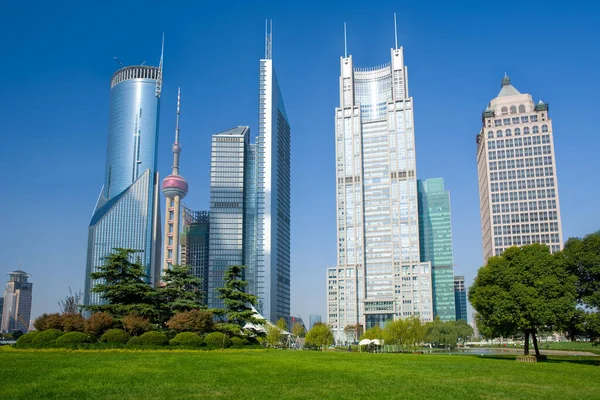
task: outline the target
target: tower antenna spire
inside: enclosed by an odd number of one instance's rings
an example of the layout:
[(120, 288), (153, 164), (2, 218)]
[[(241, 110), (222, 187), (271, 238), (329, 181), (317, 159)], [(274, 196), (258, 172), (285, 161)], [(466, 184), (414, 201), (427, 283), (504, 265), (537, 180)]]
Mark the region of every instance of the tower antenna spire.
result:
[(346, 22), (344, 22), (344, 58), (347, 58), (347, 33)]
[(181, 149), (179, 142), (179, 135), (180, 129), (179, 131), (180, 109), (180, 88), (178, 88), (177, 105), (176, 121), (175, 138), (175, 142), (173, 146), (173, 151), (174, 159), (172, 171), (172, 174), (177, 175), (179, 174), (179, 156)]
[(395, 48), (397, 51), (398, 47), (398, 39), (397, 28), (397, 24), (396, 13), (394, 13), (394, 22), (395, 40)]
[(162, 89), (162, 79), (163, 67), (164, 45), (164, 31), (162, 37), (161, 51), (161, 55), (157, 74), (156, 87), (156, 98), (160, 98), (161, 93)]
[(265, 59), (272, 59), (272, 20), (270, 20), (270, 28), (269, 25), (269, 21), (267, 18), (265, 21)]

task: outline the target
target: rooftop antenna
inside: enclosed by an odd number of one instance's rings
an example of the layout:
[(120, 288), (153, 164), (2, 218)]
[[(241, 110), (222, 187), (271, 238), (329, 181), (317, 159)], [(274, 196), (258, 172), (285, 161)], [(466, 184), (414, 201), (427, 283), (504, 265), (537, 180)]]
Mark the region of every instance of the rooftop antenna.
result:
[(347, 35), (346, 22), (344, 22), (344, 58), (347, 58)]
[(164, 44), (164, 33), (163, 31), (162, 40), (161, 51), (161, 55), (157, 74), (156, 87), (156, 98), (160, 98), (161, 93), (162, 89), (162, 78), (163, 66)]
[(397, 51), (398, 47), (398, 41), (397, 26), (396, 13), (394, 13), (394, 21), (395, 39), (395, 48)]
[(269, 27), (269, 21), (267, 18), (265, 21), (265, 59), (272, 59), (272, 19), (270, 22), (270, 30)]
[(122, 67), (125, 67), (120, 61), (117, 57), (118, 56), (115, 56), (113, 57), (116, 62)]
[(141, 64), (141, 66), (144, 66), (146, 63), (146, 61), (143, 61)]

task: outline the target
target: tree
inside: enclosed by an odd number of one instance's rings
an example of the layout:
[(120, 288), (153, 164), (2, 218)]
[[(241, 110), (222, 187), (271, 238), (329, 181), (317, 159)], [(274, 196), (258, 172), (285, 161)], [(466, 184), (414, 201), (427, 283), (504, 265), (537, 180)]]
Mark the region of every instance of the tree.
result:
[(305, 332), (305, 328), (304, 327), (301, 323), (297, 322), (292, 326), (292, 334), (298, 337), (299, 337), (303, 336)]
[(327, 325), (323, 323), (318, 322), (314, 324), (313, 328), (309, 330), (306, 336), (305, 340), (306, 344), (313, 345), (322, 348), (325, 346), (329, 346), (333, 343), (334, 339), (333, 335), (330, 329)]
[(229, 336), (233, 336), (241, 334), (252, 334), (259, 335), (260, 333), (253, 329), (243, 329), (247, 323), (251, 323), (255, 325), (263, 325), (263, 320), (256, 318), (255, 311), (251, 308), (257, 303), (257, 296), (243, 292), (248, 283), (242, 280), (242, 274), (245, 266), (232, 265), (228, 267), (225, 273), (225, 286), (216, 289), (219, 294), (218, 298), (222, 299), (225, 307), (224, 309), (217, 309), (211, 310), (218, 318), (217, 329), (225, 333)]
[(164, 271), (163, 280), (164, 285), (158, 289), (156, 294), (158, 306), (160, 310), (160, 322), (167, 321), (175, 314), (182, 312), (203, 308), (202, 302), (203, 300), (202, 292), (198, 289), (201, 283), (200, 279), (190, 274), (190, 266), (173, 265), (171, 268)]
[(115, 321), (113, 317), (109, 314), (105, 312), (92, 313), (89, 318), (85, 321), (84, 328), (85, 333), (99, 337), (105, 332), (110, 329), (114, 327)]
[(287, 324), (284, 318), (282, 316), (277, 322), (276, 324), (278, 328), (282, 331), (287, 331)]
[(598, 322), (600, 319), (600, 231), (588, 235), (583, 238), (570, 238), (566, 243), (563, 251), (556, 254), (568, 271), (576, 277), (577, 297), (578, 308), (573, 318), (567, 324), (565, 328), (568, 336), (572, 339), (579, 337), (586, 337), (593, 341), (597, 344), (600, 340), (600, 327)]
[(62, 314), (79, 314), (81, 311), (81, 302), (83, 298), (83, 293), (80, 288), (77, 292), (73, 292), (72, 287), (68, 287), (69, 293), (63, 300), (59, 300), (58, 303)]
[(455, 329), (458, 341), (464, 347), (465, 343), (472, 337), (474, 332), (472, 327), (464, 320), (460, 320), (456, 321), (450, 321)]
[(402, 346), (403, 349), (407, 346), (408, 340), (409, 335), (408, 334), (409, 324), (407, 319), (399, 319), (397, 320), (391, 320), (387, 322), (385, 327), (383, 331), (383, 338), (386, 344)]
[(346, 335), (350, 335), (353, 339), (354, 343), (362, 334), (363, 329), (362, 328), (362, 324), (358, 323), (353, 324), (349, 324), (344, 327), (344, 332)]
[(79, 332), (83, 332), (85, 324), (85, 320), (81, 314), (77, 313), (64, 313), (60, 316), (61, 320), (62, 330), (65, 332), (72, 332), (76, 331)]
[(368, 329), (360, 336), (360, 340), (365, 339), (371, 339), (369, 340), (378, 339), (384, 339), (384, 333), (382, 329), (379, 325), (376, 325), (371, 328)]
[(540, 244), (527, 245), (529, 246), (507, 248), (501, 256), (491, 257), (486, 266), (479, 269), (478, 274), (469, 292), (469, 300), (478, 314), (478, 323), (485, 335), (496, 337), (506, 337), (521, 334), (525, 337), (524, 355), (529, 355), (529, 336), (532, 337), (536, 355), (539, 356), (536, 334), (542, 329), (557, 329), (573, 317), (576, 303), (576, 294), (575, 279), (557, 259), (551, 254), (547, 246)]
[(99, 293), (104, 304), (88, 305), (82, 308), (92, 312), (106, 312), (117, 318), (132, 313), (146, 317), (155, 317), (156, 311), (153, 302), (155, 298), (155, 290), (147, 283), (144, 266), (137, 262), (130, 261), (138, 251), (129, 249), (115, 248), (113, 253), (104, 258), (105, 262), (98, 271), (90, 274), (91, 279), (98, 281), (90, 292)]
[(48, 314), (44, 313), (34, 321), (34, 326), (36, 330), (41, 331), (49, 329), (53, 329), (62, 330), (63, 328), (61, 317), (58, 313)]
[(171, 329), (177, 332), (183, 332), (206, 333), (212, 332), (214, 328), (213, 315), (210, 311), (206, 310), (193, 309), (195, 310), (185, 311), (176, 314), (165, 324)]
[(266, 328), (266, 336), (265, 338), (268, 344), (274, 347), (280, 345), (284, 339), (284, 336), (282, 330), (279, 326), (274, 326), (270, 324), (267, 324), (265, 328)]
[(150, 330), (152, 326), (149, 318), (143, 317), (136, 314), (129, 314), (121, 318), (121, 322), (125, 331), (129, 333), (133, 336), (138, 336)]

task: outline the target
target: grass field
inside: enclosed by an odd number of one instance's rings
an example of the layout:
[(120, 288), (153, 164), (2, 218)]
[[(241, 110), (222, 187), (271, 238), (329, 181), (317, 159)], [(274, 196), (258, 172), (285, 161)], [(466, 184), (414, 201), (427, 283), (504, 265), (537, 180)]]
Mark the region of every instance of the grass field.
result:
[(409, 399), (413, 398), (426, 399), (598, 399), (600, 395), (600, 370), (598, 357), (587, 357), (581, 360), (556, 358), (544, 363), (520, 363), (504, 358), (442, 355), (376, 354), (334, 352), (241, 350), (237, 351), (53, 351), (18, 350), (0, 347), (0, 399), (173, 399), (210, 398), (233, 399), (317, 399), (324, 398), (347, 399)]

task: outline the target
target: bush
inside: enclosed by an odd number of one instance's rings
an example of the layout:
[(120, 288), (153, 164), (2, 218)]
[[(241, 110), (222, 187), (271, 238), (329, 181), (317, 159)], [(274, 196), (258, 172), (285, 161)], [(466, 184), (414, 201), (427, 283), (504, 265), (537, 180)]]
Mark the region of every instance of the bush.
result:
[(177, 313), (167, 322), (167, 326), (171, 329), (177, 332), (189, 332), (204, 333), (211, 332), (214, 326), (213, 315), (210, 311), (197, 309), (188, 311)]
[(62, 329), (65, 332), (84, 332), (85, 320), (80, 314), (76, 313), (67, 313), (61, 315), (61, 319)]
[(175, 346), (199, 347), (203, 344), (202, 338), (196, 334), (192, 332), (184, 332), (177, 334), (174, 338), (169, 341), (170, 345)]
[(149, 331), (152, 327), (149, 319), (144, 317), (139, 316), (135, 314), (130, 314), (123, 317), (121, 321), (123, 326), (124, 330), (134, 336), (137, 336)]
[(52, 329), (61, 330), (63, 329), (61, 316), (57, 313), (51, 314), (46, 314), (44, 313), (34, 321), (34, 326), (37, 331), (42, 331)]
[(142, 344), (141, 338), (138, 336), (132, 336), (127, 343), (128, 346), (141, 346)]
[(207, 335), (204, 339), (204, 343), (210, 348), (228, 348), (231, 344), (231, 340), (224, 334), (220, 332), (214, 332)]
[(154, 331), (150, 331), (145, 333), (140, 336), (140, 344), (143, 346), (163, 346), (168, 344), (168, 340), (165, 334), (161, 332)]
[(105, 343), (120, 343), (125, 344), (129, 341), (131, 337), (128, 333), (121, 329), (110, 329), (103, 334), (100, 339), (100, 342)]
[(33, 331), (19, 337), (15, 345), (16, 348), (22, 348), (26, 347), (31, 344), (33, 339), (39, 332), (37, 331)]
[(231, 340), (231, 347), (239, 349), (239, 348), (243, 348), (250, 343), (246, 340), (246, 339), (238, 337), (232, 337)]
[(81, 344), (89, 343), (93, 343), (95, 340), (91, 336), (84, 333), (74, 331), (76, 332), (69, 332), (64, 334), (56, 339), (56, 345), (60, 347), (76, 347)]
[(84, 322), (84, 331), (85, 333), (99, 337), (105, 332), (113, 327), (115, 323), (114, 318), (110, 314), (103, 312), (98, 312), (93, 314)]
[(54, 329), (48, 329), (41, 332), (34, 336), (31, 343), (35, 346), (40, 347), (50, 347), (56, 344), (56, 340), (64, 334), (60, 330)]

